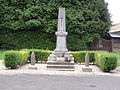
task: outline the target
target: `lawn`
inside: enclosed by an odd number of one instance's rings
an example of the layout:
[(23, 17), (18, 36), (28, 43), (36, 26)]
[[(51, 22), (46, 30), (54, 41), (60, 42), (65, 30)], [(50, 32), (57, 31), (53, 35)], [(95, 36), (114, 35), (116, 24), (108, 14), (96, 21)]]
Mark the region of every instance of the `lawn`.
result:
[(6, 51), (1, 50), (3, 51), (0, 50), (0, 60), (3, 60), (4, 58), (4, 52)]

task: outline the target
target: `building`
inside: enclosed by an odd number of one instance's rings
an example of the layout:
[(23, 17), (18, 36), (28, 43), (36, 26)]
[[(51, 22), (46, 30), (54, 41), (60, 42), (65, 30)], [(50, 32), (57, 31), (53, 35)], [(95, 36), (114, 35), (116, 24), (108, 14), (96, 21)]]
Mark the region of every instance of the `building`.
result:
[(117, 52), (120, 51), (120, 22), (119, 24), (113, 25), (110, 29), (107, 35), (106, 36), (99, 39), (94, 40), (90, 45), (89, 49), (92, 50), (101, 50), (113, 52)]

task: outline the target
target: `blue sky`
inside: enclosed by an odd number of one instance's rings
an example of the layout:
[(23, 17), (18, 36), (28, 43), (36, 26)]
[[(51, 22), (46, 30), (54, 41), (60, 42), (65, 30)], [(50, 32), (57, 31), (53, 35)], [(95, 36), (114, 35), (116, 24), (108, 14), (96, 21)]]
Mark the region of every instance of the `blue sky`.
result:
[(113, 21), (113, 25), (114, 24), (120, 23), (120, 0), (106, 0), (104, 1), (108, 2), (108, 8), (111, 15), (111, 20)]

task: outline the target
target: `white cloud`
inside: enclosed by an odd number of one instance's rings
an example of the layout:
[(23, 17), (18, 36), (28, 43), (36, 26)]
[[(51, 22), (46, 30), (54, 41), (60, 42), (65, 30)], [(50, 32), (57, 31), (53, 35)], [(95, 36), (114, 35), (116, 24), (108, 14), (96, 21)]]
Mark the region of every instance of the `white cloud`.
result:
[(111, 15), (112, 16), (111, 19), (113, 22), (113, 24), (120, 23), (120, 0), (106, 0), (104, 1), (108, 2), (108, 8)]

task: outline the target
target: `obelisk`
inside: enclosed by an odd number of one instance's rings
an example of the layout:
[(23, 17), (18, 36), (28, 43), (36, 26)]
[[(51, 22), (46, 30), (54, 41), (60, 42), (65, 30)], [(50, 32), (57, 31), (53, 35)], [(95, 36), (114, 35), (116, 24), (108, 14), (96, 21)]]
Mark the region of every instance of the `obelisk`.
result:
[(66, 31), (66, 24), (65, 20), (66, 22), (65, 17), (65, 8), (59, 8), (59, 12), (58, 21), (58, 25), (57, 32), (55, 33), (57, 37), (56, 46), (56, 47), (55, 51), (58, 52), (64, 52), (68, 51), (67, 47), (66, 46), (66, 37), (68, 33)]
[[(72, 55), (72, 54), (69, 53), (67, 47), (66, 41), (66, 37), (68, 34), (68, 32), (66, 32), (66, 25), (65, 12), (65, 8), (59, 8), (58, 23), (58, 25), (57, 32), (55, 32), (56, 38), (57, 36), (56, 43), (56, 48), (55, 49), (52, 53), (48, 58), (48, 62), (57, 62), (59, 58), (59, 61), (66, 62), (62, 59), (65, 59), (66, 56), (68, 60), (69, 59), (70, 62), (74, 63), (74, 59)], [(61, 54), (65, 54), (64, 55), (60, 57)]]

